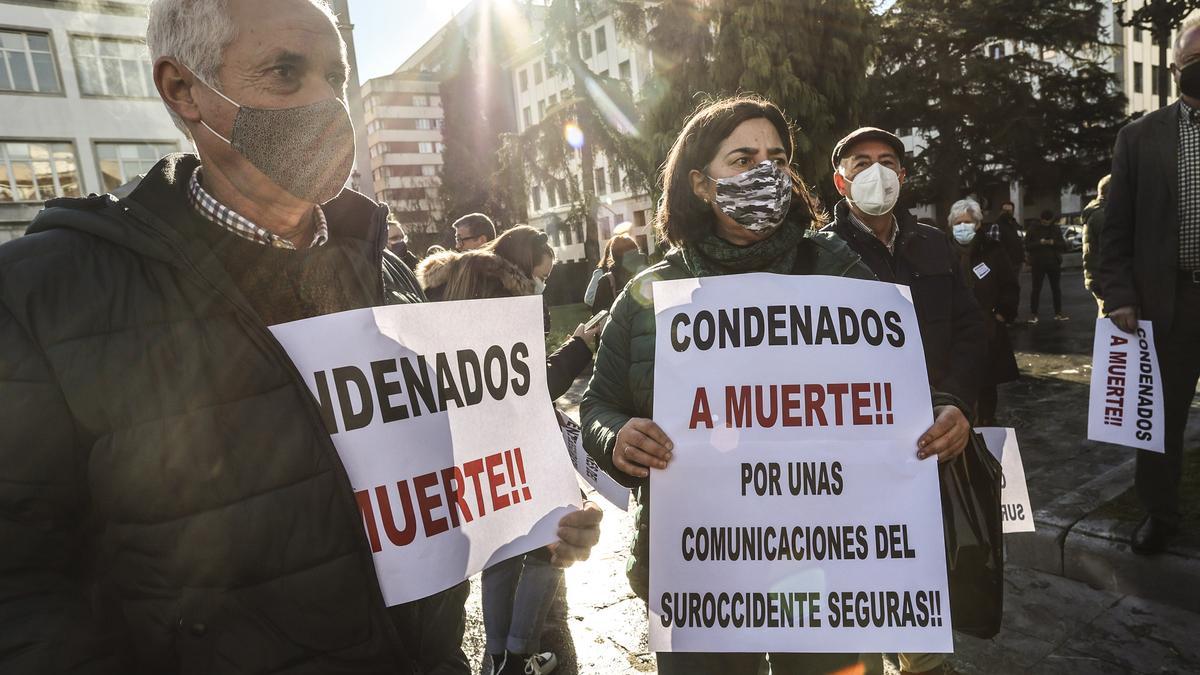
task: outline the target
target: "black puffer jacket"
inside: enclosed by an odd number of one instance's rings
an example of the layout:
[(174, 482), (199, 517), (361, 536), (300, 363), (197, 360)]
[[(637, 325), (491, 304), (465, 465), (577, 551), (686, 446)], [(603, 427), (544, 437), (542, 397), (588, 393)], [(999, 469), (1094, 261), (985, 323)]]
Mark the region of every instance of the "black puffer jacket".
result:
[[(188, 216), (185, 185), (197, 162), (194, 156), (176, 154), (161, 161), (128, 198), (99, 197), (51, 202), (30, 227), (28, 236), (0, 247), (0, 606), (0, 673), (19, 673), (305, 673), (411, 673), (412, 667), (382, 600), (355, 497), (314, 401), (295, 367), (202, 241), (182, 236), (173, 223)], [(348, 190), (324, 208), (334, 237), (365, 262), (356, 268), (379, 304), (421, 301), (413, 274), (384, 250), (386, 209)], [(398, 621), (416, 609), (403, 606), (392, 609)]]

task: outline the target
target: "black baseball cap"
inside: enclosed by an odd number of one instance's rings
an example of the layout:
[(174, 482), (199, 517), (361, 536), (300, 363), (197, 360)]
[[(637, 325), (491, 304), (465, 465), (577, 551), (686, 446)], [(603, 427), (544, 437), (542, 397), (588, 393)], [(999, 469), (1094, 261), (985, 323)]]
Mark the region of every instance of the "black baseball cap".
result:
[(831, 160), (835, 170), (848, 149), (863, 141), (872, 140), (877, 140), (885, 143), (895, 150), (898, 158), (903, 160), (906, 152), (904, 144), (895, 134), (876, 127), (862, 127), (851, 132), (837, 142), (833, 150)]

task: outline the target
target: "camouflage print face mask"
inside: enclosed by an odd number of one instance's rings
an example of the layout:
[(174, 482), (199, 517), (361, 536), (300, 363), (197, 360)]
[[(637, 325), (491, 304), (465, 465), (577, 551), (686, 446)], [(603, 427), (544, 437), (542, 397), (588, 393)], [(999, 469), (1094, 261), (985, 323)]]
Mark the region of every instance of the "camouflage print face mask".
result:
[(732, 177), (718, 179), (708, 178), (716, 184), (716, 203), (723, 213), (748, 230), (758, 232), (774, 230), (781, 225), (788, 211), (792, 197), (792, 182), (790, 173), (770, 160), (764, 160), (754, 168)]

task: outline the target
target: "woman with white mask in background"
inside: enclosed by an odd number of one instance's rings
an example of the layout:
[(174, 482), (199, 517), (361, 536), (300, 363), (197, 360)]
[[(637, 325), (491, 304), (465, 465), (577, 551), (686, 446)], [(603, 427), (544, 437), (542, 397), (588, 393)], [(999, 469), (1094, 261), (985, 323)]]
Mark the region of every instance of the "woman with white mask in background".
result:
[(996, 426), (997, 385), (1016, 380), (1019, 374), (1006, 324), (1016, 318), (1019, 301), (1019, 287), (1016, 274), (1002, 244), (993, 240), (983, 232), (983, 215), (979, 204), (970, 198), (953, 203), (948, 220), (961, 257), (961, 267), (966, 273), (966, 280), (979, 306), (987, 337), (987, 357), (981, 377), (975, 421), (977, 426)]

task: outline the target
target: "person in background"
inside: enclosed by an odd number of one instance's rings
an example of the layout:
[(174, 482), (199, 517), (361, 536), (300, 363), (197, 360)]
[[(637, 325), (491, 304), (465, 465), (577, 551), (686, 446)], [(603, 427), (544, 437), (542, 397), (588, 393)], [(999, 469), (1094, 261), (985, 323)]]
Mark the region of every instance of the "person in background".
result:
[(832, 156), (835, 189), (845, 198), (834, 207), (834, 221), (825, 228), (847, 242), (881, 281), (909, 286), (920, 327), (930, 384), (935, 389), (960, 398), (971, 411), (979, 388), (977, 377), (984, 360), (984, 330), (973, 295), (967, 290), (957, 254), (948, 235), (937, 228), (919, 224), (908, 211), (895, 209), (906, 175), (902, 162), (906, 150), (898, 137), (883, 129), (864, 127), (850, 133), (836, 144)]
[(456, 251), (467, 251), (481, 248), (497, 238), (495, 223), (486, 215), (481, 213), (472, 213), (463, 216), (456, 220), (452, 226), (455, 232)]
[(1025, 253), (1021, 233), (1021, 229), (1015, 217), (1015, 206), (1013, 202), (1007, 201), (1001, 205), (1001, 211), (995, 223), (988, 228), (987, 236), (994, 241), (1000, 243), (1010, 261), (1014, 273), (1018, 278), (1025, 260)]
[[(584, 448), (610, 476), (627, 487), (636, 488), (639, 510), (627, 573), (633, 591), (645, 601), (649, 593), (650, 471), (669, 470), (673, 443), (652, 419), (655, 325), (651, 287), (655, 282), (755, 272), (800, 275), (812, 274), (874, 279), (855, 253), (833, 233), (813, 230), (820, 217), (815, 200), (792, 167), (794, 144), (790, 126), (776, 105), (756, 97), (737, 97), (714, 102), (696, 111), (685, 123), (664, 164), (661, 179), (662, 194), (657, 213), (659, 235), (672, 246), (663, 261), (638, 274), (612, 306), (612, 319), (603, 332), (594, 373), (581, 405)], [(823, 674), (862, 667), (856, 654), (659, 653), (656, 659), (660, 675), (757, 675), (767, 658), (775, 675)], [(970, 433), (964, 411), (934, 393), (936, 423), (924, 436), (917, 456), (950, 459), (964, 450)]]
[(646, 261), (636, 241), (628, 235), (619, 235), (611, 239), (603, 257), (597, 266), (603, 273), (597, 285), (597, 290), (590, 308), (593, 315), (610, 309), (617, 296), (629, 281), (646, 267)]
[(1056, 321), (1065, 321), (1070, 318), (1062, 312), (1061, 273), (1062, 255), (1066, 248), (1066, 244), (1053, 212), (1046, 210), (1041, 213), (1039, 223), (1029, 227), (1025, 237), (1025, 247), (1028, 254), (1031, 268), (1032, 286), (1030, 297), (1030, 307), (1031, 315), (1028, 321), (1032, 324), (1037, 324), (1043, 280), (1048, 279), (1051, 290)]
[(411, 269), (415, 269), (418, 261), (416, 257), (409, 248), (407, 238), (407, 234), (400, 223), (393, 217), (389, 215), (388, 221), (388, 249)]
[(983, 318), (987, 343), (987, 356), (980, 377), (980, 386), (975, 419), (975, 426), (996, 426), (997, 385), (1016, 380), (1019, 375), (1018, 368), (1006, 324), (1016, 316), (1019, 302), (1019, 286), (1009, 258), (1001, 243), (986, 236), (982, 210), (978, 203), (969, 198), (954, 203), (949, 212), (948, 223), (959, 249), (967, 284), (973, 293)]
[(1097, 187), (1097, 196), (1082, 210), (1082, 215), (1085, 225), (1082, 253), (1084, 280), (1085, 286), (1097, 301), (1098, 305), (1102, 304), (1097, 272), (1100, 258), (1100, 238), (1105, 222), (1105, 213), (1111, 176), (1107, 174), (1099, 180)]
[(1115, 144), (1098, 273), (1103, 310), (1122, 331), (1136, 332), (1139, 319), (1151, 322), (1162, 375), (1165, 453), (1137, 451), (1135, 489), (1146, 514), (1130, 537), (1133, 552), (1145, 555), (1163, 552), (1181, 527), (1180, 486), (1182, 480), (1185, 432), (1200, 372), (1200, 139), (1200, 21), (1191, 18), (1176, 33), (1171, 71), (1181, 95), (1176, 103), (1150, 113), (1122, 128)]
[[(562, 571), (552, 563), (550, 551), (544, 548), (502, 561), (484, 570), (482, 577), (482, 600), (486, 640), (484, 672), (493, 675), (546, 675), (557, 667), (557, 656), (551, 652), (541, 652), (539, 646), (543, 626), (555, 596), (562, 583)], [(511, 297), (540, 294), (554, 266), (555, 257), (544, 233), (528, 226), (518, 226), (507, 231), (487, 247), (463, 253), (447, 252), (423, 261), (417, 268), (417, 275), (428, 293), (447, 301)], [(601, 326), (586, 330), (581, 324), (573, 336), (547, 359), (547, 381), (552, 400), (561, 397), (592, 360), (591, 346)]]

